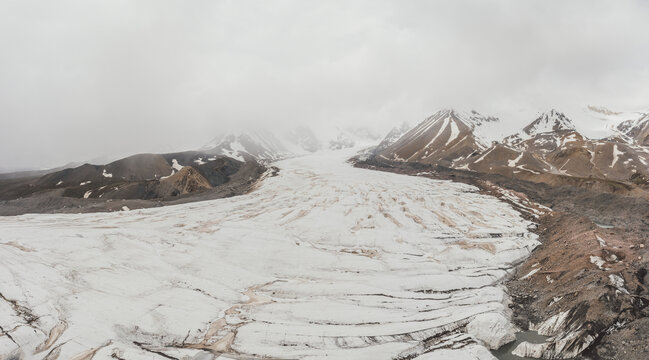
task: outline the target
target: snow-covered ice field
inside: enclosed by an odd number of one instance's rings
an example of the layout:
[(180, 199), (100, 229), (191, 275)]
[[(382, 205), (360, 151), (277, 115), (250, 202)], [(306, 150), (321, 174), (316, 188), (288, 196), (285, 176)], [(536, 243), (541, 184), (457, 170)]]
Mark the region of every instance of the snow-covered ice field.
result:
[(23, 359), (129, 359), (295, 358), (378, 359), (403, 358), (434, 359), (491, 359), (489, 351), (466, 330), (469, 323), (487, 326), (495, 314), (507, 315), (507, 297), (500, 283), (512, 265), (538, 244), (527, 223), (506, 203), (477, 193), (475, 188), (463, 184), (354, 168), (344, 161), (353, 153), (342, 151), (311, 155), (278, 162), (279, 176), (266, 178), (255, 192), (243, 196), (154, 209), (78, 215), (30, 215), (0, 218), (0, 333), (0, 360), (21, 353)]

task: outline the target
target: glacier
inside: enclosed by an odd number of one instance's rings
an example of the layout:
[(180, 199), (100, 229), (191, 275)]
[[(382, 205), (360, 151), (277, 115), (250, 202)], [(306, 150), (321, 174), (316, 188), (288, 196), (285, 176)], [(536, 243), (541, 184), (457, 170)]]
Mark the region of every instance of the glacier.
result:
[[(19, 357), (26, 359), (237, 359), (241, 358), (342, 359), (435, 359), (462, 358), (494, 359), (488, 350), (489, 343), (501, 344), (512, 333), (490, 334), (485, 342), (466, 330), (470, 323), (509, 329), (501, 320), (509, 317), (509, 298), (501, 283), (518, 261), (526, 257), (539, 243), (528, 222), (509, 205), (464, 184), (355, 168), (346, 162), (355, 150), (321, 152), (278, 162), (279, 175), (267, 178), (252, 192), (243, 196), (157, 208), (93, 214), (31, 214), (0, 219), (0, 359)], [(493, 317), (499, 324), (487, 323)]]

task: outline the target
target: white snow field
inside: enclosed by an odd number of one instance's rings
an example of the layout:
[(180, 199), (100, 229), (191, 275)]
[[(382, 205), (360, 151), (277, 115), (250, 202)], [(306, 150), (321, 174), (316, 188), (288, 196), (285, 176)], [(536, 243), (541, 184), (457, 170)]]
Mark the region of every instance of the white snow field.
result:
[[(336, 359), (493, 359), (485, 344), (465, 329), (490, 325), (485, 319), (508, 317), (508, 298), (500, 282), (516, 261), (526, 256), (539, 243), (527, 228), (531, 225), (506, 203), (480, 194), (470, 185), (354, 168), (345, 161), (353, 152), (339, 151), (311, 155), (278, 162), (279, 176), (267, 178), (249, 195), (153, 209), (77, 215), (28, 215), (0, 218), (0, 359), (239, 359), (262, 358), (301, 359), (331, 358)], [(507, 334), (484, 330), (486, 343), (496, 343)], [(467, 327), (473, 319), (481, 320)]]

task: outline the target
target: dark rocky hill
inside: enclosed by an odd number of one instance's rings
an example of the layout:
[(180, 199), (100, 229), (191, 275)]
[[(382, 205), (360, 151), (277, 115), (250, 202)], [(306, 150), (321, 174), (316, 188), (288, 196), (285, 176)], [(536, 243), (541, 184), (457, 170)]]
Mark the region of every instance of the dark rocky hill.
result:
[(163, 154), (138, 154), (103, 165), (86, 164), (53, 172), (45, 175), (20, 178), (0, 179), (0, 215), (11, 215), (29, 212), (70, 212), (119, 210), (125, 207), (130, 209), (234, 195), (248, 191), (267, 169), (251, 158), (244, 161), (197, 151), (184, 152)]

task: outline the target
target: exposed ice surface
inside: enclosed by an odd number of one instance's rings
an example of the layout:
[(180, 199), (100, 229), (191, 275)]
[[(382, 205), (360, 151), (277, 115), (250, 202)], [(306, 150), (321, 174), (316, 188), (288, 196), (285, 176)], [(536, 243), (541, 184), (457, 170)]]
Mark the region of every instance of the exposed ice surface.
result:
[(244, 196), (160, 208), (96, 214), (27, 215), (0, 218), (0, 326), (12, 337), (0, 336), (0, 354), (22, 353), (23, 359), (42, 359), (48, 354), (59, 353), (59, 359), (98, 359), (161, 359), (165, 356), (180, 359), (214, 358), (206, 350), (225, 358), (269, 357), (281, 358), (384, 359), (392, 358), (459, 359), (470, 358), (493, 359), (481, 341), (466, 333), (466, 326), (479, 314), (507, 315), (507, 295), (499, 284), (514, 261), (526, 256), (539, 242), (528, 230), (530, 223), (504, 202), (478, 193), (472, 186), (456, 183), (354, 168), (345, 162), (352, 151), (323, 152), (278, 162), (279, 175), (265, 179), (257, 190)]

